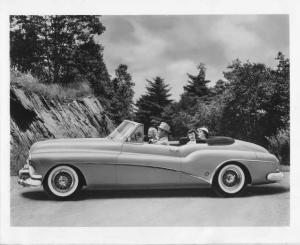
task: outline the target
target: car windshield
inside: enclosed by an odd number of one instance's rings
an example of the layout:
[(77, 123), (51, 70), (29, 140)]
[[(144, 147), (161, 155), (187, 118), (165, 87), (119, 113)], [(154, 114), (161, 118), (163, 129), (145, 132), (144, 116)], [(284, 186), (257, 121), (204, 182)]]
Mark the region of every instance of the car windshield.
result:
[(123, 121), (108, 137), (114, 140), (119, 141), (124, 141), (131, 133), (134, 129), (135, 128), (135, 124), (129, 121)]

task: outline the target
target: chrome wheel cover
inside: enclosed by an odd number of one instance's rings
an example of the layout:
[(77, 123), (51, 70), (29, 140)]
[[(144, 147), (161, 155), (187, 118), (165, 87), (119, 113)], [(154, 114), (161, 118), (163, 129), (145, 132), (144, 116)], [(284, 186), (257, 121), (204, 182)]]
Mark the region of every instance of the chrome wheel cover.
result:
[(238, 166), (234, 164), (230, 164), (222, 168), (218, 176), (218, 184), (222, 191), (229, 194), (234, 194), (238, 192), (244, 187), (246, 179), (245, 176), (244, 171)]
[(75, 192), (79, 184), (79, 179), (78, 175), (74, 169), (68, 166), (58, 166), (52, 170), (48, 177), (48, 186), (52, 193), (58, 196), (63, 197), (69, 196)]

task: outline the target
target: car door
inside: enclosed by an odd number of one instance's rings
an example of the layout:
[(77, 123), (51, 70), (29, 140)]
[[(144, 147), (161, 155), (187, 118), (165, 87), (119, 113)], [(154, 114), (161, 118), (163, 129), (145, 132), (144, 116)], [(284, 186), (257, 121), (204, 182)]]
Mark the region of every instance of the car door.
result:
[(166, 185), (178, 185), (180, 182), (180, 168), (181, 160), (178, 148), (177, 146), (171, 146), (150, 144), (142, 142), (125, 142), (123, 145), (122, 150), (117, 160), (116, 172), (117, 184), (120, 185), (129, 185), (152, 186), (152, 187)]

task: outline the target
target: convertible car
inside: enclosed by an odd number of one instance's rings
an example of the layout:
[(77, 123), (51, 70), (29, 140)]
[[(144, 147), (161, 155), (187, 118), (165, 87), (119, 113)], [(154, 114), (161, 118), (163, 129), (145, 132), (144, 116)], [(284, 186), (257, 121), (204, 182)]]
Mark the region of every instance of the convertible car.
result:
[(282, 180), (283, 175), (279, 170), (279, 161), (263, 147), (250, 143), (225, 137), (214, 137), (201, 144), (188, 144), (180, 145), (180, 142), (170, 142), (169, 146), (144, 143), (144, 125), (136, 122), (125, 120), (106, 138), (62, 139), (55, 139), (38, 142), (32, 145), (27, 162), (19, 172), (18, 183), (24, 186), (42, 186), (48, 195), (57, 200), (66, 200), (74, 197), (79, 194), (83, 186), (89, 187), (94, 186), (101, 189), (156, 188), (189, 188), (212, 187), (220, 195), (227, 197), (235, 196), (243, 192), (246, 186), (270, 183)]

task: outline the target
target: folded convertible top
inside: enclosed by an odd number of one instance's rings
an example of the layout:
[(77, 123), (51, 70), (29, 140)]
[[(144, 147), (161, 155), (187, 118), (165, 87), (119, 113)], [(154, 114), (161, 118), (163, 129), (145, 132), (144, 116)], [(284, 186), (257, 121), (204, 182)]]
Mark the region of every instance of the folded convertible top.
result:
[(209, 137), (206, 141), (207, 144), (210, 145), (229, 145), (234, 143), (236, 141), (233, 138), (220, 136), (217, 136), (213, 137)]

